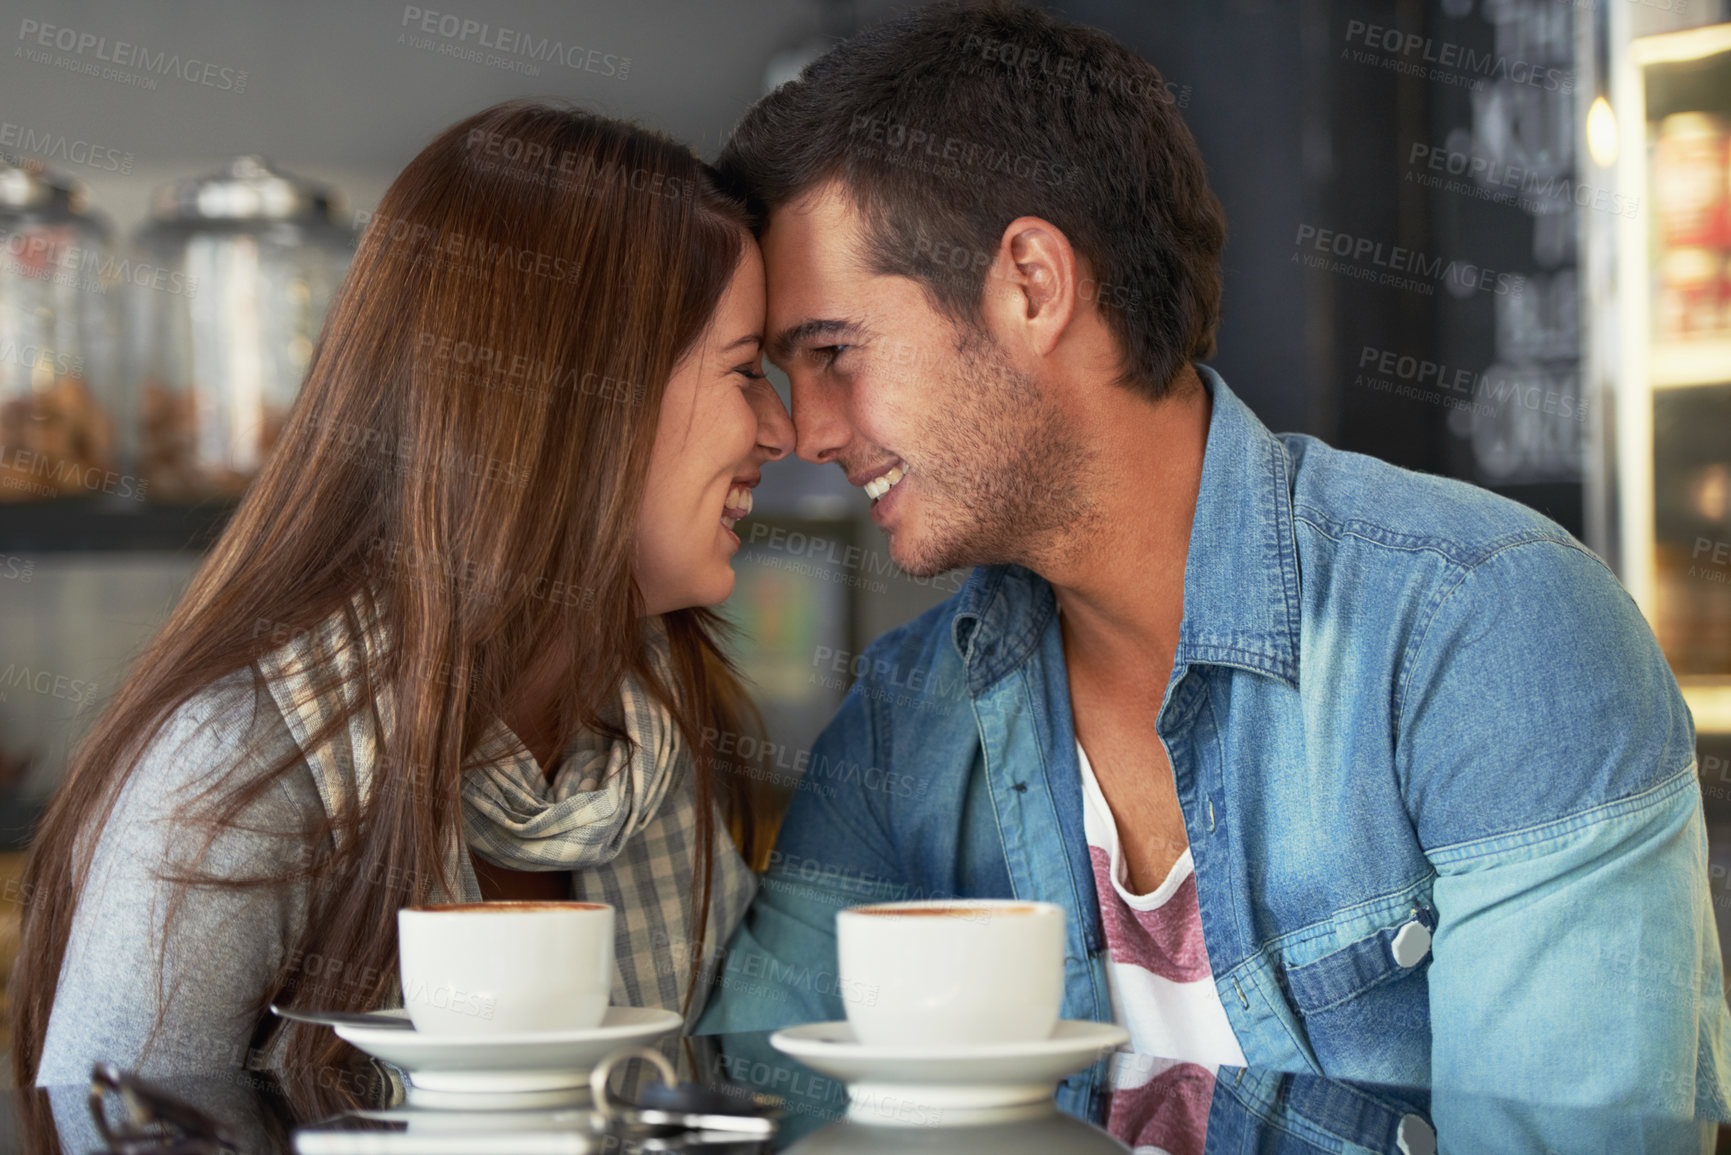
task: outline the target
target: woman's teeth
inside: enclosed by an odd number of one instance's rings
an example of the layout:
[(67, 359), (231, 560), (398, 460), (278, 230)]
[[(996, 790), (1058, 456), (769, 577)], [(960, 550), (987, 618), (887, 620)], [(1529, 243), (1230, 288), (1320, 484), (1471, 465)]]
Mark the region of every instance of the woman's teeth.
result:
[(723, 525), (731, 530), (736, 523), (752, 511), (753, 501), (751, 488), (743, 485), (731, 486), (724, 504), (724, 510), (721, 520)]
[(906, 470), (904, 465), (898, 464), (881, 476), (868, 482), (862, 487), (869, 498), (875, 501), (883, 496), (905, 476)]

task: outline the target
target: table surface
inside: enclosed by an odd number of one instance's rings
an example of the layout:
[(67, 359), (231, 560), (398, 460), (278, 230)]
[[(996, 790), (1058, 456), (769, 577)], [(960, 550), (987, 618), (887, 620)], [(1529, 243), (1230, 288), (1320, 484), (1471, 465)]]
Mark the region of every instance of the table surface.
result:
[[(1262, 1070), (1223, 1067), (1218, 1070), (1204, 1136), (1178, 1136), (1185, 1152), (1336, 1152), (1348, 1143), (1372, 1151), (1519, 1152), (1731, 1152), (1730, 1129), (1717, 1120), (1559, 1104), (1538, 1104)], [(237, 1150), (264, 1155), (293, 1152), (296, 1132), (355, 1110), (388, 1109), (405, 1139), (409, 1119), (423, 1136), (430, 1127), (473, 1126), (474, 1152), (528, 1150), (509, 1139), (512, 1129), (535, 1123), (573, 1143), (588, 1113), (569, 1110), (552, 1119), (511, 1112), (467, 1113), (412, 1111), (395, 1102), (400, 1094), (376, 1067), (330, 1068), (293, 1080), (260, 1071), (146, 1082), (220, 1121), (236, 1138)], [(1054, 1112), (991, 1126), (889, 1126), (787, 1115), (775, 1147), (801, 1155), (877, 1152), (995, 1153), (1120, 1151), (1125, 1149), (1096, 1127)], [(0, 1155), (10, 1151), (86, 1153), (104, 1149), (90, 1112), (88, 1085), (14, 1091), (0, 1100)], [(592, 1149), (628, 1153), (633, 1147), (597, 1143)], [(123, 1114), (111, 1096), (109, 1117), (118, 1122)], [(458, 1143), (437, 1150), (469, 1150)]]

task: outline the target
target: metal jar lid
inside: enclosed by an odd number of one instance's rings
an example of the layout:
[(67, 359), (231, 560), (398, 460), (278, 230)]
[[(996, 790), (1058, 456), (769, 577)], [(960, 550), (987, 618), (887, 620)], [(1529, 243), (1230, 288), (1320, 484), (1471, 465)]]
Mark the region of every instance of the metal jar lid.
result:
[(78, 182), (50, 170), (39, 161), (0, 153), (0, 209), (40, 211), (44, 210), (76, 216), (84, 216), (86, 205), (86, 190)]
[(337, 196), (331, 188), (278, 171), (263, 156), (245, 155), (236, 158), (218, 173), (159, 186), (152, 196), (152, 214), (158, 221), (328, 219)]

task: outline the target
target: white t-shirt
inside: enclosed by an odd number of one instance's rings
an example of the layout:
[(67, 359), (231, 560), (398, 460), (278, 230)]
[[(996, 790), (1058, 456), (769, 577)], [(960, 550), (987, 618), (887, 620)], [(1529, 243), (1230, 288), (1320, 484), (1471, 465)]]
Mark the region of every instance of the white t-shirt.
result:
[(1247, 1065), (1216, 990), (1204, 945), (1191, 851), (1187, 848), (1158, 887), (1144, 896), (1132, 893), (1116, 823), (1082, 747), (1077, 743), (1084, 802), (1084, 824), (1109, 957), (1107, 972), (1115, 1020), (1129, 1030), (1131, 1053), (1115, 1055), (1111, 1066), (1112, 1096), (1107, 1115), (1107, 1129), (1141, 1155), (1169, 1155), (1202, 1150), (1216, 1067)]

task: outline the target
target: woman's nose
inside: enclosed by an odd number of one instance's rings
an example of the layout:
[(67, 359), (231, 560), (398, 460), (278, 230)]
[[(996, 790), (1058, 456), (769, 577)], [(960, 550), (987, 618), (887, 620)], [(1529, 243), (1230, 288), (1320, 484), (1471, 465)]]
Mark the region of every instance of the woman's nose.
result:
[(795, 432), (791, 417), (775, 389), (765, 380), (755, 392), (753, 404), (758, 422), (757, 438), (759, 450), (764, 453), (766, 461), (777, 461), (789, 455), (794, 448)]

